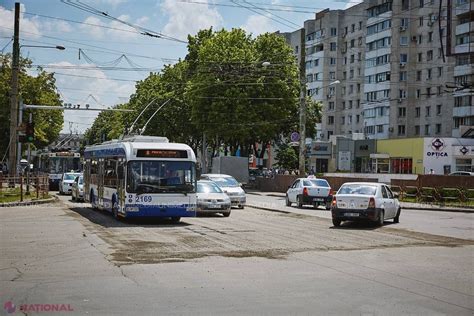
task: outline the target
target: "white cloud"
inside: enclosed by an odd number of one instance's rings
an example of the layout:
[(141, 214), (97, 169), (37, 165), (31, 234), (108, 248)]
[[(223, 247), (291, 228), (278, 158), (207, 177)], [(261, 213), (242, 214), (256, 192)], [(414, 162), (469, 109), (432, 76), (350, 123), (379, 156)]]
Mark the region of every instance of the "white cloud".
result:
[[(23, 13), (21, 13), (25, 11), (25, 5), (21, 4), (20, 13), (20, 30), (22, 38), (39, 38), (41, 34), (39, 22), (37, 20), (25, 18)], [(14, 10), (10, 11), (0, 6), (0, 36), (13, 36), (14, 22)]]
[(215, 9), (211, 9), (208, 5), (203, 5), (195, 6), (173, 0), (164, 0), (161, 6), (162, 13), (168, 16), (168, 21), (163, 30), (163, 33), (170, 36), (182, 39), (186, 39), (188, 34), (196, 34), (199, 30), (208, 28), (212, 26), (215, 30), (221, 28), (223, 24), (223, 19), (219, 12)]
[(246, 32), (251, 33), (255, 36), (268, 32), (273, 32), (277, 30), (277, 28), (271, 24), (270, 20), (266, 17), (261, 15), (252, 15), (250, 16), (249, 16), (246, 22), (242, 27)]
[[(64, 67), (74, 67), (74, 69), (61, 69), (56, 72), (67, 74), (73, 76), (67, 76), (59, 74), (55, 75), (56, 80), (56, 84), (61, 92), (65, 103), (81, 104), (83, 108), (87, 102), (91, 108), (100, 108), (112, 106), (116, 104), (126, 102), (122, 97), (129, 96), (135, 92), (135, 83), (110, 80), (103, 71), (99, 69), (90, 70), (80, 69), (96, 65), (91, 64), (84, 64), (78, 65), (65, 61), (54, 63), (49, 65)], [(64, 117), (66, 121), (79, 123), (74, 127), (81, 131), (89, 127), (85, 124), (91, 124), (99, 112), (90, 112), (82, 111), (78, 112), (70, 111), (66, 111)], [(62, 132), (69, 132), (69, 126), (66, 122)], [(90, 77), (96, 78), (73, 77), (74, 75)]]

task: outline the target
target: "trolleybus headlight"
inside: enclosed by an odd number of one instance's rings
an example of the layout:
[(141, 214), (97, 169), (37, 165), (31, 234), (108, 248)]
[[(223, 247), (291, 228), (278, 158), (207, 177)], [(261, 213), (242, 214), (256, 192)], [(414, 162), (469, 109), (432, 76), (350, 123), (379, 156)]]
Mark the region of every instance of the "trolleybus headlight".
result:
[(126, 209), (127, 212), (139, 212), (139, 207), (135, 206), (127, 206)]

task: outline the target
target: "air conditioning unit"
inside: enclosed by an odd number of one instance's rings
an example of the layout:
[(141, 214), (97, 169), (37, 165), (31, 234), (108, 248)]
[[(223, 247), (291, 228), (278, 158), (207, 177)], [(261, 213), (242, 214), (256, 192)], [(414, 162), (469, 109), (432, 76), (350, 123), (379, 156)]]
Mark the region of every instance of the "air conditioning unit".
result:
[(400, 30), (401, 32), (406, 31), (407, 27), (405, 26), (400, 26)]

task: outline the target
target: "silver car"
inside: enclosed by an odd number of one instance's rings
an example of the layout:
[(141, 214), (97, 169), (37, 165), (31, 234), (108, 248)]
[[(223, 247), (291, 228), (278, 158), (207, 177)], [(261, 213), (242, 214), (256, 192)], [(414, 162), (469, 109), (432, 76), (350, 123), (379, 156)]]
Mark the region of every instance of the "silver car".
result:
[(197, 182), (197, 213), (203, 213), (207, 214), (214, 213), (222, 213), (222, 215), (226, 217), (230, 216), (231, 210), (231, 201), (228, 195), (222, 191), (222, 189), (212, 181), (201, 180)]
[(84, 195), (83, 176), (81, 175), (79, 176), (77, 176), (72, 185), (71, 196), (72, 194), (72, 201), (77, 201), (82, 200), (84, 199)]
[(230, 198), (233, 206), (237, 206), (239, 208), (243, 209), (246, 203), (246, 196), (245, 192), (242, 188), (241, 185), (236, 179), (229, 175), (223, 174), (202, 174), (201, 179), (205, 180), (209, 180), (213, 182), (219, 186)]

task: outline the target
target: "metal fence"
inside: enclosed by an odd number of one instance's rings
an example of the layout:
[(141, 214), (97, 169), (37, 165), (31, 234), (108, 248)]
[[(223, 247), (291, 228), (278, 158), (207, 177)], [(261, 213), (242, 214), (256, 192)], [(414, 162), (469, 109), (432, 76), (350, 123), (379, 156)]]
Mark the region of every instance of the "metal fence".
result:
[(474, 201), (474, 189), (458, 188), (442, 188), (428, 187), (406, 186), (399, 186), (393, 185), (389, 187), (391, 187), (392, 191), (398, 193), (400, 200), (414, 200), (417, 202), (421, 202), (456, 203), (467, 204)]
[(7, 176), (0, 175), (0, 197), (5, 198), (11, 197), (11, 198), (16, 200), (16, 196), (20, 202), (25, 200), (47, 198), (49, 191), (49, 180), (48, 175), (42, 174), (35, 174), (28, 176), (19, 176), (15, 177)]

